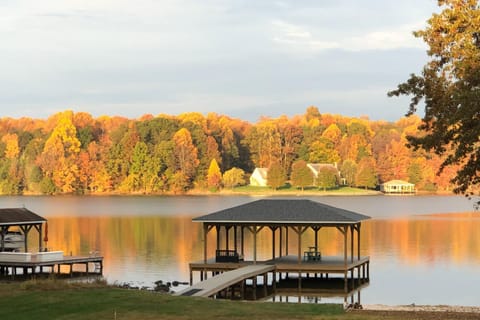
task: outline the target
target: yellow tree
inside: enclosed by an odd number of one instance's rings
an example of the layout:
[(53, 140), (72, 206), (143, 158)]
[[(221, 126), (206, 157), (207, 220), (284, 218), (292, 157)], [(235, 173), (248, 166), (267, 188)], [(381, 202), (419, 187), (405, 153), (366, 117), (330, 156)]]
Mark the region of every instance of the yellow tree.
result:
[(4, 144), (5, 142), (5, 157), (8, 159), (13, 159), (17, 157), (19, 153), (19, 149), (18, 138), (17, 134), (5, 134), (1, 139)]
[(332, 124), (322, 133), (322, 137), (326, 138), (330, 140), (334, 143), (336, 149), (338, 147), (341, 141), (342, 135), (342, 133), (338, 126), (336, 124)]
[(214, 157), (210, 163), (207, 176), (207, 183), (209, 188), (214, 191), (218, 190), (220, 188), (222, 179), (222, 175), (218, 164)]
[(76, 157), (80, 151), (80, 142), (76, 136), (76, 129), (72, 122), (73, 112), (68, 111), (58, 114), (58, 122), (46, 142), (42, 153), (38, 162), (46, 177), (52, 180), (57, 188), (61, 191), (66, 193), (75, 191), (75, 186), (78, 176), (78, 167), (76, 163)]
[(191, 182), (195, 176), (196, 170), (199, 164), (198, 154), (198, 150), (194, 145), (189, 130), (183, 128), (178, 130), (173, 137), (174, 147), (175, 166), (176, 172), (179, 172), (183, 174), (183, 179), (180, 180), (184, 181)]

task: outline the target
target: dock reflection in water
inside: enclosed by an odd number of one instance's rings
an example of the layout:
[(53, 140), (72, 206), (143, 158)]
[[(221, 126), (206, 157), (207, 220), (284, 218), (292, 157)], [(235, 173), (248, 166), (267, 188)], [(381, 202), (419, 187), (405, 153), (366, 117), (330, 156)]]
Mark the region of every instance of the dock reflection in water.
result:
[[(478, 305), (476, 288), (480, 287), (480, 232), (480, 213), (465, 213), (459, 214), (409, 217), (366, 221), (362, 226), (361, 255), (369, 254), (373, 267), (370, 286), (362, 290), (362, 303), (411, 304), (451, 304)], [(201, 260), (203, 256), (202, 226), (191, 222), (191, 217), (184, 216), (112, 217), (90, 217), (49, 217), (49, 247), (76, 255), (87, 254), (91, 251), (99, 251), (104, 257), (104, 273), (109, 283), (124, 282), (153, 287), (156, 280), (172, 281), (176, 280), (188, 282), (190, 261)], [(332, 229), (319, 234), (319, 250), (326, 255), (340, 255), (343, 249), (339, 234)], [(271, 254), (271, 237), (267, 233), (259, 234), (257, 239), (258, 259), (268, 260)], [(313, 233), (305, 233), (305, 243), (313, 241)], [(247, 255), (251, 247), (251, 239), (247, 237), (245, 247)], [(209, 251), (214, 251), (215, 241), (209, 241)], [(288, 249), (296, 253), (296, 243), (291, 243)], [(33, 237), (29, 240), (33, 244), (38, 240)], [(463, 294), (452, 296), (451, 292), (458, 292)], [(441, 290), (436, 289), (441, 283)]]

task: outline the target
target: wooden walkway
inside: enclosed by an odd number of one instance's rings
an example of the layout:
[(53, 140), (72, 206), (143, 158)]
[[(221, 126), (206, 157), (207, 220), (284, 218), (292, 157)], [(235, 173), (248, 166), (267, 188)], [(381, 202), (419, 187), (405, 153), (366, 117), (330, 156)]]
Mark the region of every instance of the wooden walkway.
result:
[(276, 267), (273, 265), (258, 264), (260, 265), (250, 265), (220, 274), (208, 279), (200, 282), (175, 294), (179, 296), (186, 296), (209, 297), (227, 288), (245, 280), (274, 271)]
[[(31, 274), (32, 276), (38, 273), (44, 273), (44, 268), (50, 268), (50, 273), (55, 273), (56, 268), (56, 273), (60, 274), (61, 266), (69, 266), (69, 275), (73, 275), (73, 265), (85, 265), (85, 274), (103, 274), (103, 256), (63, 256), (64, 259), (48, 261), (0, 261), (0, 274), (6, 275), (10, 275), (13, 280), (17, 274), (17, 269), (23, 270), (22, 275), (26, 275)], [(89, 268), (89, 264), (94, 264), (94, 269)]]

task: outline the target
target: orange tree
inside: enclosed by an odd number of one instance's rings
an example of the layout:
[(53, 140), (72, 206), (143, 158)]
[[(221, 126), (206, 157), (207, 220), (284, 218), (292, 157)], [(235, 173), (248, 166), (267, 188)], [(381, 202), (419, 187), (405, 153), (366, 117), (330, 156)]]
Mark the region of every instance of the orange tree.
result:
[(470, 193), (473, 187), (480, 183), (480, 9), (478, 0), (439, 0), (438, 4), (442, 10), (439, 14), (434, 14), (427, 22), (427, 27), (413, 34), (417, 37), (422, 38), (429, 48), (428, 53), (430, 60), (424, 67), (420, 75), (412, 74), (406, 82), (399, 85), (396, 90), (389, 92), (390, 96), (408, 95), (412, 97), (408, 114), (413, 114), (420, 104), (423, 100), (425, 107), (425, 111), (420, 128), (425, 133), (418, 137), (409, 137), (409, 142), (415, 149), (422, 148), (446, 156), (442, 164), (441, 169), (447, 166), (457, 164), (461, 165), (452, 181), (457, 185), (456, 192)]

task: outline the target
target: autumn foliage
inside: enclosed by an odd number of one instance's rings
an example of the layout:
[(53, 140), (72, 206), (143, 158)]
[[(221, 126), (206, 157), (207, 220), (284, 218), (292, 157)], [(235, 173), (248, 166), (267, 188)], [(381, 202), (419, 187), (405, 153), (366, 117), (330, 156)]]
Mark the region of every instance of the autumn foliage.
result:
[(309, 107), (305, 114), (291, 117), (265, 118), (253, 123), (212, 113), (205, 116), (199, 113), (187, 113), (176, 116), (164, 115), (153, 116), (148, 115), (138, 119), (103, 116), (95, 119), (87, 113), (67, 111), (56, 114), (45, 120), (25, 118), (18, 119), (0, 118), (0, 194), (42, 194), (68, 193), (91, 194), (111, 192), (142, 193), (184, 192), (193, 189), (209, 189), (230, 188), (244, 184), (255, 167), (271, 168), (272, 187), (279, 188), (288, 181), (300, 188), (308, 186), (309, 175), (305, 168), (307, 162), (336, 163), (342, 175), (334, 183), (327, 179), (320, 187), (325, 188), (342, 181), (351, 186), (372, 188), (389, 179), (401, 179), (413, 182), (419, 187), (429, 190), (452, 190), (451, 180), (455, 175), (456, 167), (445, 168), (440, 176), (436, 174), (444, 159), (421, 149), (413, 151), (406, 146), (406, 137), (415, 134), (421, 119), (414, 116), (393, 122), (377, 121), (321, 113), (316, 107)]

